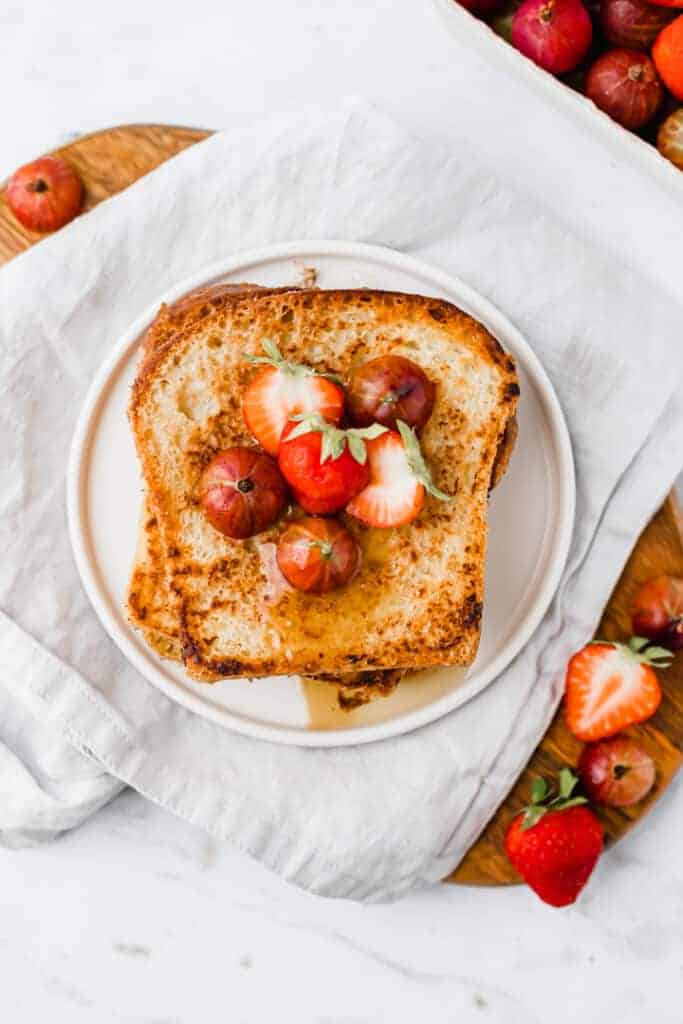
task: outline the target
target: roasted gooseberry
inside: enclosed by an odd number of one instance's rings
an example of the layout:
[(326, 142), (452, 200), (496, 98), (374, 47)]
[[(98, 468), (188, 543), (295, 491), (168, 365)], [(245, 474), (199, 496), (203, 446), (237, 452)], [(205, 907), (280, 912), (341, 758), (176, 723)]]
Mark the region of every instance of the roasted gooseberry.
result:
[(592, 40), (592, 23), (587, 10), (579, 0), (525, 0), (514, 15), (512, 25), (512, 43), (522, 53), (544, 69), (554, 74), (561, 74), (574, 70), (586, 53)]
[(398, 355), (388, 355), (375, 358), (361, 365), (352, 372), (347, 391), (347, 405), (351, 418), (356, 425), (366, 427), (375, 421), (390, 429), (396, 429), (398, 419), (418, 430), (425, 425), (431, 414), (435, 400), (436, 388), (419, 366), (411, 360)]
[(646, 583), (637, 594), (632, 611), (633, 628), (636, 635), (646, 637), (661, 646), (673, 651), (683, 650), (683, 579), (663, 575)]
[(292, 523), (280, 537), (277, 548), (277, 561), (281, 571), (289, 583), (298, 590), (319, 594), (344, 586), (356, 573), (360, 564), (361, 554), (359, 546), (352, 534), (336, 520), (305, 517)]
[(600, 8), (600, 25), (605, 36), (612, 46), (647, 50), (665, 25), (672, 19), (672, 13), (663, 7), (658, 7), (644, 0), (602, 0)]
[(37, 232), (47, 232), (56, 230), (72, 220), (80, 210), (83, 202), (83, 188), (80, 178), (72, 166), (60, 157), (46, 156), (19, 168), (12, 176), (7, 186), (7, 198), (13, 213), (24, 227)]
[(615, 49), (603, 54), (590, 68), (586, 81), (586, 94), (599, 108), (624, 127), (633, 130), (640, 128), (654, 116), (663, 98), (663, 90), (653, 62), (645, 54), (629, 49)]
[(657, 146), (661, 154), (676, 166), (683, 170), (683, 107), (675, 111), (662, 123), (657, 136)]
[(626, 736), (617, 736), (586, 745), (580, 758), (578, 768), (583, 786), (592, 802), (615, 807), (629, 806), (642, 800), (653, 786), (656, 772), (653, 760), (641, 746)]
[(266, 529), (277, 519), (287, 502), (287, 486), (275, 460), (257, 448), (232, 447), (218, 453), (204, 469), (199, 486), (200, 502), (208, 521), (223, 534), (235, 539), (245, 539)]

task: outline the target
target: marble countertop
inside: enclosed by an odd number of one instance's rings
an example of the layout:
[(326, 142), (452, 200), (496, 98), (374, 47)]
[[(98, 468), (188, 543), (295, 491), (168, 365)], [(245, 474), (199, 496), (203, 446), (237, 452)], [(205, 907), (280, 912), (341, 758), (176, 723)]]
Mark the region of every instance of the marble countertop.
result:
[(498, 891), (444, 885), (413, 894), (396, 904), (367, 906), (313, 897), (288, 887), (263, 869), (128, 791), (88, 823), (50, 846), (16, 852), (0, 851), (0, 990), (8, 1024), (120, 1024), (213, 1024), (278, 1021), (288, 1024), (412, 1024), (419, 1019), (435, 1024), (568, 1024), (617, 1021), (621, 1024), (679, 1024), (683, 941), (683, 864), (680, 826), (681, 786), (668, 792), (645, 824), (604, 858), (577, 906), (560, 912), (542, 904), (522, 886)]
[[(392, 905), (362, 906), (312, 897), (284, 885), (262, 868), (127, 791), (82, 828), (45, 848), (0, 853), (0, 989), (5, 1018), (12, 1024), (109, 1024), (181, 1024), (266, 1021), (335, 1024), (430, 1021), (493, 1024), (539, 1024), (619, 1020), (619, 1024), (680, 1024), (683, 965), (683, 781), (676, 782), (643, 824), (603, 859), (579, 904), (560, 913), (544, 906), (524, 888), (480, 890), (440, 885)], [(351, 91), (361, 92), (417, 129), (462, 140), (475, 120), (489, 125), (487, 153), (520, 189), (564, 189), (567, 216), (574, 229), (609, 239), (617, 256), (625, 250), (680, 291), (681, 209), (669, 194), (651, 195), (647, 205), (632, 202), (638, 173), (583, 136), (582, 150), (594, 149), (594, 164), (575, 161), (577, 126), (564, 120), (511, 77), (505, 90), (480, 57), (455, 48), (428, 0), (304, 0), (238, 5), (120, 0), (113, 10), (70, 0), (60, 5), (10, 3), (0, 9), (4, 106), (0, 176), (70, 135), (117, 123), (151, 121), (210, 126), (227, 125), (236, 114), (330, 99)]]

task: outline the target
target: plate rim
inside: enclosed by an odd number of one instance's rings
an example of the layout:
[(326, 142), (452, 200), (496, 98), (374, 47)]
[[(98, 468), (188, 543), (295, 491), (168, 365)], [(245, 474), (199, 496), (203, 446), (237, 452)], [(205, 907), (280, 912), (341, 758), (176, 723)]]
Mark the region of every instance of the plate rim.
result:
[[(228, 729), (250, 737), (291, 746), (324, 748), (359, 745), (403, 735), (437, 720), (471, 700), (492, 683), (516, 657), (534, 633), (552, 602), (568, 557), (574, 527), (576, 492), (573, 453), (568, 429), (558, 397), (538, 357), (518, 329), (493, 303), (457, 276), (432, 266), (429, 262), (380, 245), (339, 240), (310, 240), (282, 242), (249, 250), (212, 262), (175, 284), (147, 306), (119, 337), (93, 378), (80, 411), (72, 439), (67, 466), (66, 493), (68, 532), (80, 580), (103, 628), (127, 660), (146, 680), (179, 705)], [(548, 567), (535, 596), (533, 605), (510, 641), (502, 647), (486, 669), (466, 680), (462, 686), (426, 705), (382, 722), (343, 729), (320, 730), (255, 721), (244, 714), (208, 704), (190, 690), (181, 690), (176, 682), (140, 652), (126, 626), (121, 628), (110, 612), (88, 552), (84, 504), (87, 464), (92, 430), (111, 379), (163, 303), (170, 303), (193, 289), (259, 263), (281, 259), (297, 259), (306, 256), (360, 258), (425, 278), (449, 294), (457, 293), (460, 301), (495, 332), (498, 324), (502, 334), (512, 337), (526, 372), (532, 378), (548, 420), (556, 463), (558, 492), (556, 538), (549, 555)]]

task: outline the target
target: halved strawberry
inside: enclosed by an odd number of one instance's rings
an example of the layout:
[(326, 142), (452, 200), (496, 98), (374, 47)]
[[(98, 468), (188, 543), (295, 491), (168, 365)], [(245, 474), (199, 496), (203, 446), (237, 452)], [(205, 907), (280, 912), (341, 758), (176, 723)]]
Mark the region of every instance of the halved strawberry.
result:
[(347, 512), (367, 525), (382, 528), (404, 525), (414, 520), (419, 514), (423, 506), (425, 491), (443, 500), (448, 500), (450, 496), (436, 488), (424, 460), (415, 432), (402, 421), (398, 421), (398, 431), (388, 431), (367, 443), (368, 458), (370, 471), (370, 482), (346, 507)]
[(570, 658), (566, 677), (566, 719), (570, 729), (580, 740), (591, 741), (610, 736), (633, 724), (646, 720), (654, 714), (661, 700), (661, 690), (652, 666), (660, 668), (668, 667), (672, 654), (660, 647), (648, 647), (648, 639), (633, 637), (627, 645), (617, 643), (599, 642), (589, 644)]
[(324, 420), (337, 424), (341, 418), (344, 404), (344, 392), (330, 375), (320, 374), (310, 367), (284, 360), (275, 342), (265, 339), (262, 343), (266, 356), (244, 356), (253, 363), (266, 365), (250, 382), (243, 399), (243, 415), (248, 428), (263, 448), (271, 455), (277, 455), (282, 433), (291, 416), (304, 413), (319, 413)]

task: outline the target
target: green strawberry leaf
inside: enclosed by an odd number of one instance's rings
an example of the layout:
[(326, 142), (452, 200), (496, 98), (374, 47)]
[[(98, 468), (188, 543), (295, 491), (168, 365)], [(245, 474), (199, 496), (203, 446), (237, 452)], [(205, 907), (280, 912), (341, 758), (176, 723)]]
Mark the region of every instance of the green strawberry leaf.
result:
[(264, 338), (262, 341), (262, 348), (266, 355), (270, 357), (275, 364), (283, 362), (283, 358), (279, 349), (279, 348), (275, 342), (268, 338)]
[(341, 456), (347, 443), (351, 456), (361, 465), (365, 464), (367, 457), (365, 441), (374, 439), (387, 431), (387, 428), (379, 424), (373, 424), (366, 428), (353, 428), (344, 430), (324, 420), (318, 412), (290, 415), (290, 420), (298, 424), (286, 437), (288, 442), (307, 433), (317, 432), (322, 434), (320, 461), (321, 465), (329, 459), (335, 459)]
[(546, 796), (548, 792), (548, 788), (545, 779), (538, 777), (540, 778), (535, 779), (532, 785), (531, 793), (532, 804), (540, 804)]
[(553, 791), (543, 778), (536, 778), (532, 784), (531, 794), (532, 802), (524, 810), (522, 824), (522, 830), (526, 830), (536, 825), (543, 815), (549, 812), (560, 812), (570, 807), (588, 803), (586, 797), (580, 795), (571, 796), (579, 780), (577, 776), (568, 768), (562, 768), (559, 774), (559, 783), (557, 795), (553, 796)]
[(559, 779), (559, 799), (564, 801), (570, 797), (578, 782), (578, 778), (569, 768), (564, 768), (560, 770)]
[(540, 804), (533, 804), (525, 809), (522, 824), (522, 830), (525, 831), (537, 824), (540, 819), (546, 812), (546, 808)]
[[(673, 658), (673, 654), (670, 650), (656, 646), (648, 647), (645, 652), (648, 656), (649, 662), (653, 664), (657, 667), (669, 667)], [(666, 661), (666, 664), (662, 664), (662, 659)]]
[(279, 370), (294, 377), (323, 377), (341, 385), (342, 381), (340, 377), (332, 373), (317, 371), (310, 366), (289, 361), (284, 359), (276, 343), (267, 337), (261, 340), (262, 349), (267, 355), (252, 355), (248, 353), (243, 353), (243, 357), (252, 364), (267, 365), (275, 366)]
[(604, 644), (612, 647), (620, 653), (626, 660), (640, 664), (649, 665), (656, 668), (662, 669), (670, 667), (673, 659), (673, 654), (670, 650), (657, 646), (648, 646), (649, 640), (639, 637), (632, 637), (627, 644), (614, 641), (602, 640), (591, 641), (595, 644)]
[(366, 440), (373, 440), (380, 436), (388, 431), (388, 428), (378, 423), (374, 423), (369, 426), (364, 428), (350, 428), (347, 432), (348, 434), (359, 437)]
[(409, 467), (414, 476), (424, 487), (427, 492), (440, 500), (451, 500), (451, 496), (437, 488), (432, 479), (430, 471), (424, 459), (416, 433), (404, 422), (398, 419), (397, 426), (403, 442)]
[(561, 811), (569, 808), (573, 806), (583, 805), (588, 803), (588, 799), (583, 796), (576, 796), (564, 801), (558, 806), (552, 809)]
[(633, 651), (637, 652), (648, 646), (649, 640), (643, 637), (633, 636), (629, 641), (629, 646)]
[(322, 437), (320, 459), (320, 463), (323, 464), (329, 459), (335, 460), (342, 454), (345, 446), (346, 440), (344, 431), (331, 426), (321, 431)]
[(355, 461), (362, 465), (364, 465), (367, 459), (367, 450), (363, 439), (349, 432), (348, 439), (348, 444), (349, 450)]
[(291, 416), (290, 419), (298, 424), (288, 435), (286, 440), (290, 441), (305, 434), (313, 432), (322, 432), (324, 422), (317, 412), (310, 414), (302, 414)]

